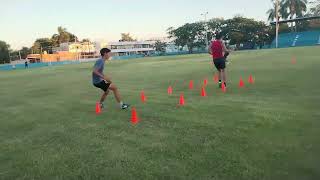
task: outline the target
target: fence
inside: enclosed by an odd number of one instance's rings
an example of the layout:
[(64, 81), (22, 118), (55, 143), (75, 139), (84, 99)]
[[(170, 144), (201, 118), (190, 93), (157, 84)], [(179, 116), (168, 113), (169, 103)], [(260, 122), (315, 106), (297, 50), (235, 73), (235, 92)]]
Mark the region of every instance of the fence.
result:
[[(73, 64), (77, 64), (85, 62), (92, 62), (98, 59), (94, 58), (92, 59), (83, 59), (75, 61), (69, 61), (51, 62), (46, 62), (34, 63), (30, 63), (28, 64), (28, 68), (36, 68), (61, 65)], [(8, 70), (25, 69), (25, 64), (8, 64), (6, 65), (0, 65), (0, 71), (3, 70)], [(146, 57), (143, 55), (132, 55), (130, 56), (116, 56), (112, 57), (112, 60), (124, 60), (140, 58)], [(157, 56), (168, 56), (181, 55), (185, 55), (189, 53), (185, 51), (180, 51), (182, 52), (174, 52), (170, 53), (160, 54), (151, 55), (152, 57)], [(193, 54), (205, 53), (205, 51), (197, 51)]]

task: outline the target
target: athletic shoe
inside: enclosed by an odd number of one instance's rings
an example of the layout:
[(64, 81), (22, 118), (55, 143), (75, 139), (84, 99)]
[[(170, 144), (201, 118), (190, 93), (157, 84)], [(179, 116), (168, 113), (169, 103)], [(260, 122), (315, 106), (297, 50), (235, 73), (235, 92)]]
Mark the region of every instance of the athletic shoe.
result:
[(124, 104), (121, 106), (122, 107), (120, 108), (124, 110), (129, 108), (131, 106), (128, 104)]
[(103, 109), (105, 108), (103, 107), (105, 107), (103, 103), (100, 103), (100, 108)]
[[(222, 83), (219, 83), (219, 88), (222, 88)], [(225, 87), (227, 87), (227, 85), (228, 84), (224, 83)]]

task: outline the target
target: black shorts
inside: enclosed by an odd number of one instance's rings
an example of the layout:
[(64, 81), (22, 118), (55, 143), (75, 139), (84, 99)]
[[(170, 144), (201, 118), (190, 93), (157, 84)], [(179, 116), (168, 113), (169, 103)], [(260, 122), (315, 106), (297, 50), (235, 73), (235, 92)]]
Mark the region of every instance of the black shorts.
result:
[(111, 84), (109, 83), (104, 82), (106, 81), (101, 81), (100, 83), (94, 84), (93, 85), (98, 88), (99, 88), (105, 92), (107, 92)]
[(214, 62), (214, 64), (217, 69), (218, 70), (222, 70), (226, 68), (226, 60), (223, 56), (222, 58), (220, 58), (213, 60)]

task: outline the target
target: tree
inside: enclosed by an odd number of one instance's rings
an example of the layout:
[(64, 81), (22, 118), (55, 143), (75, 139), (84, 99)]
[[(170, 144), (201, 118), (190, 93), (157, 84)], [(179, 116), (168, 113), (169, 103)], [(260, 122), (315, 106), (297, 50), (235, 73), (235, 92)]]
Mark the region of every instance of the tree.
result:
[(156, 51), (161, 53), (162, 54), (166, 52), (166, 48), (167, 44), (165, 42), (157, 41), (155, 43), (155, 49)]
[(205, 33), (204, 35), (205, 28), (204, 23), (200, 22), (196, 22), (198, 23), (188, 23), (176, 29), (172, 28), (169, 28), (168, 30), (169, 38), (173, 38), (175, 39), (174, 41), (176, 45), (182, 47), (187, 46), (189, 51), (189, 53), (193, 53), (193, 49), (196, 47), (198, 47), (199, 48), (207, 46), (205, 44)]
[[(276, 2), (273, 0), (270, 1), (273, 3), (273, 8), (272, 8), (267, 11), (268, 19), (270, 21), (274, 21), (276, 18)], [(286, 19), (288, 18), (289, 14), (284, 8), (279, 8), (279, 18)], [(280, 2), (279, 6), (281, 7), (282, 5)]]
[(209, 31), (208, 34), (208, 39), (212, 39), (215, 35), (216, 33), (220, 33), (222, 30), (223, 26), (224, 26), (226, 21), (222, 18), (212, 18), (214, 19), (210, 19), (207, 24), (208, 24)]
[(226, 39), (229, 39), (231, 45), (236, 45), (237, 48), (239, 48), (240, 44), (250, 44), (251, 48), (252, 48), (257, 44), (261, 46), (265, 43), (266, 39), (269, 35), (267, 26), (264, 22), (260, 21), (256, 21), (253, 19), (245, 18), (240, 16), (236, 16), (236, 17), (226, 20), (221, 28), (221, 33), (226, 36)]
[(81, 43), (82, 41), (82, 43), (87, 42), (91, 42), (90, 39), (82, 39)]
[(9, 45), (5, 42), (4, 41), (0, 41), (0, 63), (8, 63), (10, 62), (9, 51), (10, 45)]
[(137, 40), (133, 38), (130, 34), (131, 33), (121, 33), (121, 40), (119, 41), (127, 41), (132, 42), (130, 41), (135, 41)]
[(31, 49), (32, 49), (33, 53), (38, 54), (40, 54), (44, 52), (45, 50), (48, 53), (52, 53), (52, 47), (54, 47), (54, 43), (50, 40), (52, 39), (46, 38), (39, 38), (41, 39), (37, 39), (34, 43)]
[(59, 26), (57, 30), (58, 32), (58, 34), (51, 35), (53, 36), (51, 38), (52, 44), (54, 47), (58, 47), (61, 43), (76, 42), (78, 42), (78, 37), (71, 33), (67, 31), (67, 29), (63, 27)]
[(313, 6), (310, 10), (313, 16), (319, 16), (320, 14), (320, 0), (315, 0), (317, 1), (312, 2)]
[[(307, 9), (307, 5), (308, 1), (306, 0), (282, 0), (281, 3), (281, 11), (286, 12), (288, 12), (290, 15), (290, 19), (293, 19), (295, 15), (297, 17), (302, 17), (306, 11)], [(293, 32), (293, 21), (291, 24), (291, 29)]]
[(27, 47), (22, 47), (21, 51), (20, 49), (20, 54), (22, 59), (26, 59), (27, 57), (27, 55), (31, 54), (31, 49)]
[(60, 36), (58, 34), (54, 34), (53, 36), (52, 34), (51, 41), (54, 47), (59, 47), (60, 43), (60, 39), (59, 41)]

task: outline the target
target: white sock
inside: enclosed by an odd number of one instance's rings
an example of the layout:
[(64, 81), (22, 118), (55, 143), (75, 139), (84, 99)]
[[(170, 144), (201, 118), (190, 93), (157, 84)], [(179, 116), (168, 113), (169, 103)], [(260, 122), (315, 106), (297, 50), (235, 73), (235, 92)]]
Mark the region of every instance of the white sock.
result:
[(120, 107), (124, 106), (123, 105), (123, 102), (122, 101), (119, 103)]

